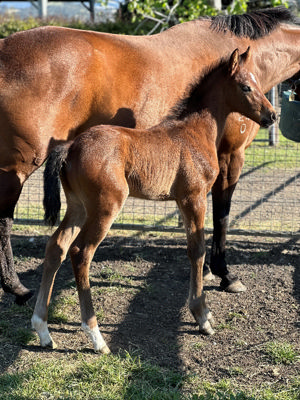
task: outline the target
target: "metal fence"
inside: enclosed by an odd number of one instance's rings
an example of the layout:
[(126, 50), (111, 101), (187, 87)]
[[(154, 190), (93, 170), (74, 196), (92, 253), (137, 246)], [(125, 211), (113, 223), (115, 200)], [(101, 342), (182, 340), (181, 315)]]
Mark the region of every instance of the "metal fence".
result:
[[(233, 196), (230, 218), (230, 233), (236, 233), (255, 234), (290, 235), (300, 231), (300, 144), (287, 140), (280, 133), (279, 142), (276, 146), (269, 146), (269, 131), (261, 130), (256, 139), (246, 151), (246, 159), (240, 180)], [(178, 211), (175, 202), (159, 202), (128, 198), (124, 208), (115, 222), (114, 227), (124, 229), (163, 231), (175, 231), (182, 230), (180, 223)], [(43, 212), (42, 203), (43, 193), (42, 168), (32, 175), (25, 185), (15, 212), (15, 224), (43, 224)], [(209, 232), (212, 228), (212, 215), (211, 196), (209, 193), (206, 221), (206, 228)], [(63, 199), (62, 216), (65, 209), (65, 203)]]

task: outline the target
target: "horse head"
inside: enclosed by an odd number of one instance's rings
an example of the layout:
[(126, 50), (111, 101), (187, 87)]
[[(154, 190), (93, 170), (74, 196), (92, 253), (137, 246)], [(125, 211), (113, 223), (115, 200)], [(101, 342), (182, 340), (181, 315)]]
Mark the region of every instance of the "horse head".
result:
[(271, 104), (267, 99), (262, 91), (256, 78), (253, 69), (251, 50), (249, 46), (244, 53), (240, 54), (238, 49), (234, 50), (229, 60), (228, 67), (230, 86), (230, 91), (231, 105), (238, 112), (253, 120), (263, 127), (267, 127), (273, 124), (277, 118), (276, 112)]

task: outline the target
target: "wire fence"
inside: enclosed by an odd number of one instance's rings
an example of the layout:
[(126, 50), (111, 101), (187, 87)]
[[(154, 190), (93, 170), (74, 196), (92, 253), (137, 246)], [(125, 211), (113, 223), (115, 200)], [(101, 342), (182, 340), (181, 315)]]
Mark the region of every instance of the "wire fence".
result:
[[(269, 131), (261, 129), (256, 139), (246, 151), (246, 160), (240, 179), (233, 196), (230, 217), (230, 233), (265, 235), (291, 235), (299, 233), (300, 223), (300, 144), (290, 141), (279, 134), (279, 143), (275, 146), (269, 146)], [(172, 201), (163, 202), (149, 201), (132, 198), (128, 198), (124, 207), (115, 222), (113, 228), (124, 229), (161, 231), (183, 231), (176, 204)], [(34, 173), (26, 183), (15, 211), (15, 224), (32, 224), (43, 225), (43, 209), (42, 205), (43, 191), (42, 168)], [(205, 227), (208, 231), (212, 230), (212, 216), (211, 195), (209, 193)], [(63, 198), (61, 216), (63, 216), (66, 206)]]

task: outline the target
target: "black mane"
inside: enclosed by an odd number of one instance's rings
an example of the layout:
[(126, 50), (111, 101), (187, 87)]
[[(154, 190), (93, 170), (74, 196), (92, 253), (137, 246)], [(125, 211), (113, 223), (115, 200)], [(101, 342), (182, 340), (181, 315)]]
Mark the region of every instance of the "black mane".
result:
[(246, 37), (254, 40), (263, 37), (267, 35), (277, 28), (280, 23), (297, 23), (296, 19), (285, 6), (278, 7), (255, 11), (239, 15), (219, 15), (211, 18), (211, 29), (217, 32), (230, 32), (239, 37)]

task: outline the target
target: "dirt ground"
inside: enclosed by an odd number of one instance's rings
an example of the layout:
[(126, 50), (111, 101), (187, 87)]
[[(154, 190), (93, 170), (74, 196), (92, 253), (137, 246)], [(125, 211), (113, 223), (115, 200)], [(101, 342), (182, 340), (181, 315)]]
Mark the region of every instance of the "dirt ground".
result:
[[(293, 377), (299, 375), (299, 362), (275, 365), (265, 353), (265, 345), (270, 342), (289, 342), (300, 355), (299, 327), (300, 277), (300, 244), (299, 235), (288, 238), (229, 236), (227, 258), (231, 271), (237, 274), (248, 289), (245, 293), (231, 294), (220, 291), (218, 278), (206, 285), (207, 299), (216, 322), (214, 335), (209, 337), (199, 335), (187, 304), (189, 284), (189, 263), (186, 253), (186, 241), (183, 235), (138, 234), (130, 236), (116, 236), (113, 230), (97, 251), (92, 264), (90, 277), (95, 308), (101, 323), (101, 330), (113, 353), (121, 349), (138, 352), (144, 359), (165, 367), (196, 375), (211, 382), (216, 382), (223, 378), (231, 378), (241, 387), (258, 387), (263, 384), (286, 384)], [(16, 267), (23, 283), (28, 287), (37, 289), (41, 278), (43, 257), (47, 236), (14, 235), (12, 240)], [(57, 322), (50, 317), (50, 330), (59, 348), (50, 352), (59, 358), (63, 353), (79, 350), (91, 354), (91, 345), (81, 331), (79, 307), (77, 300), (68, 305), (66, 322)], [(49, 351), (40, 350), (37, 340), (28, 345), (21, 345), (0, 336), (0, 372), (14, 370), (15, 361), (26, 354), (37, 353), (43, 358), (49, 356)], [(70, 263), (67, 259), (56, 277), (53, 299), (77, 297)], [(9, 322), (13, 328), (30, 326), (30, 318), (17, 310)], [(6, 312), (12, 305), (13, 298), (0, 290), (0, 315), (3, 321)]]

